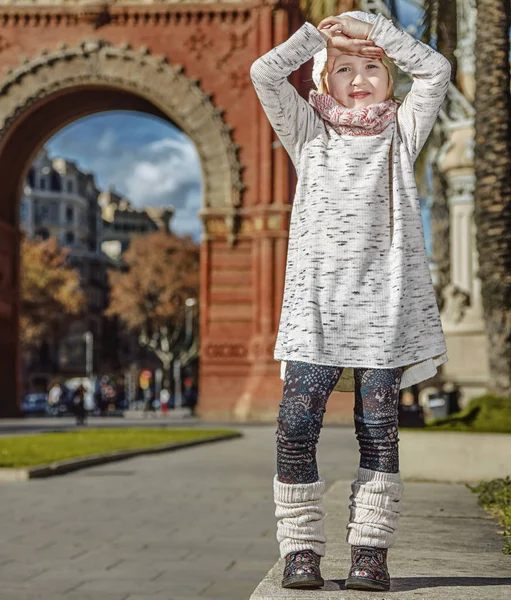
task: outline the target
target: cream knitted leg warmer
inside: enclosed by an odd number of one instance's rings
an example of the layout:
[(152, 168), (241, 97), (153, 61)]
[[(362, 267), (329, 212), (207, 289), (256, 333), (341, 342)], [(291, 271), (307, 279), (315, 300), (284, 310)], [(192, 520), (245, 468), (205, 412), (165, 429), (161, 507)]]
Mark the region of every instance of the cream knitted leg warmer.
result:
[(391, 548), (394, 543), (394, 531), (396, 530), (401, 509), (401, 501), (403, 489), (399, 473), (388, 473), (359, 468), (357, 480), (351, 484), (352, 494), (350, 498), (350, 516), (348, 526), (347, 542), (352, 545), (385, 548)]
[(325, 488), (325, 480), (321, 478), (316, 482), (305, 484), (288, 484), (280, 482), (275, 474), (274, 481), (274, 498), (276, 506), (275, 516), (279, 519), (277, 526), (277, 539), (280, 545), (280, 554), (283, 559), (290, 552), (301, 550), (310, 549), (320, 556), (325, 556), (327, 538), (324, 533), (324, 518), (325, 514), (322, 499)]

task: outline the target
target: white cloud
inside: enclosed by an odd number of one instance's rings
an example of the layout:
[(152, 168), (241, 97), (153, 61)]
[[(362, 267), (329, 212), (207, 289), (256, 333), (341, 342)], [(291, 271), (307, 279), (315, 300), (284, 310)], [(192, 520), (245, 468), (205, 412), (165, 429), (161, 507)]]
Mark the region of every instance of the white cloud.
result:
[(136, 206), (155, 206), (169, 204), (182, 207), (186, 201), (185, 195), (191, 187), (201, 188), (201, 166), (195, 149), (191, 141), (167, 138), (148, 144), (141, 149), (139, 161), (132, 163), (129, 173), (124, 182), (124, 187), (127, 197), (131, 199)]
[(198, 214), (202, 203), (202, 193), (200, 189), (191, 188), (188, 192), (184, 206), (176, 209), (175, 214), (171, 221), (171, 226), (172, 230), (179, 234), (190, 234), (198, 242), (202, 231), (202, 222)]
[(99, 139), (97, 146), (99, 151), (107, 153), (115, 150), (117, 145), (117, 138), (115, 130), (111, 128), (107, 128), (102, 134)]
[(198, 214), (202, 201), (202, 169), (194, 144), (185, 134), (167, 123), (139, 114), (113, 114), (105, 113), (80, 120), (65, 128), (49, 142), (52, 154), (62, 156), (77, 161), (79, 166), (93, 173), (100, 188), (105, 189), (111, 184), (137, 207), (171, 205), (175, 207), (175, 215), (172, 221), (173, 230), (180, 233), (189, 233), (198, 240), (202, 226)]

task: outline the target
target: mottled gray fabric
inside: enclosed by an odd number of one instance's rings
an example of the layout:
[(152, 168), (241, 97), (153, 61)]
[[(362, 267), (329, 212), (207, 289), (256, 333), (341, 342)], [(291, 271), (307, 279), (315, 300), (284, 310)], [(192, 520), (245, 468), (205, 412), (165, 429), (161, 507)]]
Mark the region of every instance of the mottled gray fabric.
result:
[[(251, 69), (252, 81), (267, 116), (294, 164), (299, 176), (292, 209), (283, 304), (274, 357), (283, 362), (282, 377), (287, 360), (346, 367), (383, 368), (406, 367), (401, 382), (401, 389), (433, 376), (438, 366), (447, 360), (446, 345), (428, 265), (413, 165), (432, 128), (448, 89), (451, 65), (442, 55), (397, 28), (379, 14), (369, 37), (402, 69), (413, 77), (413, 85), (397, 112), (396, 119), (382, 133), (371, 136), (354, 136), (336, 133), (286, 79), (291, 73), (325, 47), (325, 42), (315, 26), (307, 22), (289, 39), (254, 62)], [(393, 137), (393, 203), (390, 202), (389, 158)]]

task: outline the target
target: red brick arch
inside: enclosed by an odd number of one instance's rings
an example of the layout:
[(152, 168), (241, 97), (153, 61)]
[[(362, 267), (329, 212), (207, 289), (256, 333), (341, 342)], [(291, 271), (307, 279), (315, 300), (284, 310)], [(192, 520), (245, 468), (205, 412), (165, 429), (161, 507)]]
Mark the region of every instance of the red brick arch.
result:
[(4, 74), (0, 81), (0, 296), (0, 416), (13, 415), (17, 413), (19, 377), (18, 316), (19, 312), (18, 213), (21, 181), (30, 161), (47, 138), (75, 118), (107, 109), (140, 110), (173, 121), (194, 140), (202, 162), (205, 191), (201, 217), (205, 229), (201, 247), (201, 414), (210, 418), (274, 418), (281, 393), (278, 364), (272, 358), (283, 290), (290, 196), (295, 177), (283, 148), (278, 146), (249, 81), (249, 68), (254, 59), (285, 39), (301, 22), (296, 2), (262, 1), (241, 3), (143, 4), (115, 2), (108, 7), (75, 7), (63, 1), (62, 5), (1, 6), (0, 11), (0, 64)]

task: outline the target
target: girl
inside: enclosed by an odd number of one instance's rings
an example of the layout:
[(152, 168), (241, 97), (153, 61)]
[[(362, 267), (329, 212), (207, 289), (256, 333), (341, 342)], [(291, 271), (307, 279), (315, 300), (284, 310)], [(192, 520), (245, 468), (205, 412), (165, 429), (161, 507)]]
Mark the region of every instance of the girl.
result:
[[(427, 261), (413, 165), (433, 126), (450, 84), (450, 64), (444, 57), (396, 27), (385, 17), (356, 11), (325, 19), (317, 28), (306, 22), (292, 37), (257, 60), (251, 67), (252, 81), (265, 112), (297, 170), (298, 182), (291, 217), (283, 304), (274, 357), (282, 362), (285, 375), (283, 397), (277, 422), (277, 473), (274, 478), (278, 541), (285, 566), (282, 587), (322, 587), (320, 560), (325, 553), (323, 494), (326, 486), (317, 469), (316, 449), (327, 401), (346, 367), (353, 369), (355, 398), (354, 419), (360, 450), (360, 467), (352, 488), (347, 540), (351, 547), (352, 566), (346, 582), (346, 588), (388, 590), (387, 549), (392, 546), (401, 508), (402, 490), (398, 459), (398, 391), (435, 375), (438, 366), (447, 361), (446, 345)], [(305, 102), (286, 78), (314, 56), (313, 78), (317, 88)], [(411, 89), (402, 103), (395, 101), (393, 87), (393, 63), (414, 78)]]

